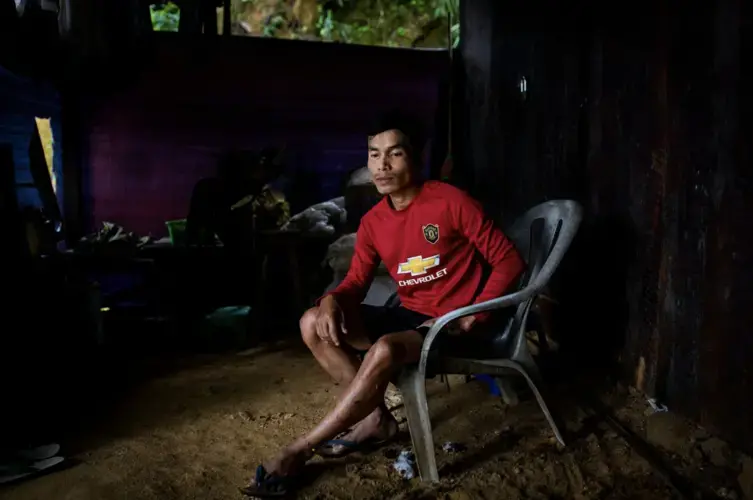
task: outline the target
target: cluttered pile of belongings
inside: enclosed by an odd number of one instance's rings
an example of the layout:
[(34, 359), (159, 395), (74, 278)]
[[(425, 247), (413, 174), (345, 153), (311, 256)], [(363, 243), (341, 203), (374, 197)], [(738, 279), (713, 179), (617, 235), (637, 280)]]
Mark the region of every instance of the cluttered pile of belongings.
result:
[(123, 227), (111, 222), (103, 222), (101, 229), (82, 238), (76, 248), (76, 251), (83, 252), (92, 252), (116, 250), (121, 251), (126, 250), (136, 250), (154, 241), (151, 236), (145, 236), (141, 237), (131, 232), (126, 231)]
[(334, 199), (319, 203), (311, 206), (290, 218), (290, 220), (281, 227), (282, 231), (298, 232), (307, 234), (318, 235), (333, 235), (344, 225), (347, 213), (344, 206), (344, 197), (339, 197)]
[[(329, 266), (333, 272), (333, 280), (326, 291), (331, 291), (343, 280), (349, 268), (354, 251), (356, 240), (356, 233), (351, 233), (342, 236), (329, 246), (323, 264), (325, 266)], [(364, 301), (365, 304), (380, 306), (384, 305), (397, 289), (396, 284), (390, 275), (383, 263), (380, 263), (371, 286)]]
[(334, 235), (338, 233), (354, 233), (363, 215), (381, 199), (372, 181), (368, 168), (364, 167), (354, 171), (349, 177), (345, 189), (344, 196), (336, 198), (316, 204), (293, 216), (281, 229), (285, 231), (292, 231), (317, 235)]

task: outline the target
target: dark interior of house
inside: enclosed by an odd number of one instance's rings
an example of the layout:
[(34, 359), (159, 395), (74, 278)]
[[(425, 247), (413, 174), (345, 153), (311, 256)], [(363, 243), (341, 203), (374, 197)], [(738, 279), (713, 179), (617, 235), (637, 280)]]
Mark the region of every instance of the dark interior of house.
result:
[[(277, 497), (324, 499), (753, 499), (753, 271), (753, 84), (753, 16), (749, 2), (722, 0), (692, 6), (667, 0), (628, 3), (476, 0), (0, 0), (0, 229), (4, 235), (0, 349), (3, 390), (0, 432), (0, 498), (94, 500)], [(413, 322), (381, 332), (381, 318)]]

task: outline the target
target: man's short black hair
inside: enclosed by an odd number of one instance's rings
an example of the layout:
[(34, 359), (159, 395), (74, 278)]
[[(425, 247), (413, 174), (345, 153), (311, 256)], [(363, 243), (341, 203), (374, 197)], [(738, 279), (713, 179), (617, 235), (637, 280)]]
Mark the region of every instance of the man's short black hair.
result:
[(417, 158), (421, 155), (425, 144), (425, 138), (421, 124), (417, 119), (402, 112), (396, 110), (391, 111), (379, 116), (370, 126), (368, 133), (369, 138), (389, 130), (397, 130), (401, 132), (408, 142), (406, 145), (410, 150), (411, 155)]

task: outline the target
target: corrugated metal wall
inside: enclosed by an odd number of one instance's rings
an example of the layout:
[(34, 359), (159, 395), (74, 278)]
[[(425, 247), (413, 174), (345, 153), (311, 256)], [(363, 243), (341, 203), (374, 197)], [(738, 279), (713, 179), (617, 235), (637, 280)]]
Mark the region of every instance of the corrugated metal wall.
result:
[(376, 114), (392, 107), (409, 108), (431, 126), (436, 118), (441, 82), (450, 66), (446, 52), (405, 50), (293, 41), (234, 38), (229, 40), (195, 39), (169, 35), (157, 37), (151, 55), (130, 82), (125, 75), (118, 88), (95, 105), (86, 134), (88, 141), (86, 192), (88, 209), (95, 223), (111, 220), (139, 233), (165, 234), (164, 221), (185, 217), (195, 181), (214, 173), (218, 156), (225, 148), (286, 145), (290, 154), (290, 169), (303, 194), (291, 200), (299, 207), (339, 195), (344, 174), (365, 164), (365, 129)]
[[(751, 88), (750, 10), (737, 1), (725, 0), (692, 8), (670, 0), (604, 6), (583, 2), (578, 5), (539, 1), (516, 6), (480, 0), (465, 3), (463, 104), (467, 110), (463, 129), (475, 128), (481, 132), (459, 137), (475, 190), (493, 210), (502, 209), (508, 218), (543, 199), (567, 196), (581, 200), (589, 213), (578, 242), (560, 276), (565, 332), (581, 365), (604, 365), (618, 357), (627, 379), (678, 411), (696, 419), (747, 449), (753, 448), (753, 334), (753, 238), (748, 227), (753, 214)], [(528, 92), (520, 92), (520, 78), (526, 78)]]

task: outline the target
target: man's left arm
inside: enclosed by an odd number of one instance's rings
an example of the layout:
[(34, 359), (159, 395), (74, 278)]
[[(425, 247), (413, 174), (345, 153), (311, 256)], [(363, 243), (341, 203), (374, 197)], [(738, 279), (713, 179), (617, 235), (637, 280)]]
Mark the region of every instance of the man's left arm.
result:
[[(468, 240), (479, 252), (491, 267), (491, 271), (481, 291), (473, 303), (479, 303), (500, 297), (516, 282), (525, 268), (525, 264), (519, 253), (513, 244), (484, 212), (479, 202), (463, 192), (455, 206), (457, 227)], [(489, 313), (476, 314), (472, 319), (461, 322), (461, 328), (465, 322), (468, 330), (476, 322), (481, 322), (489, 318)]]

